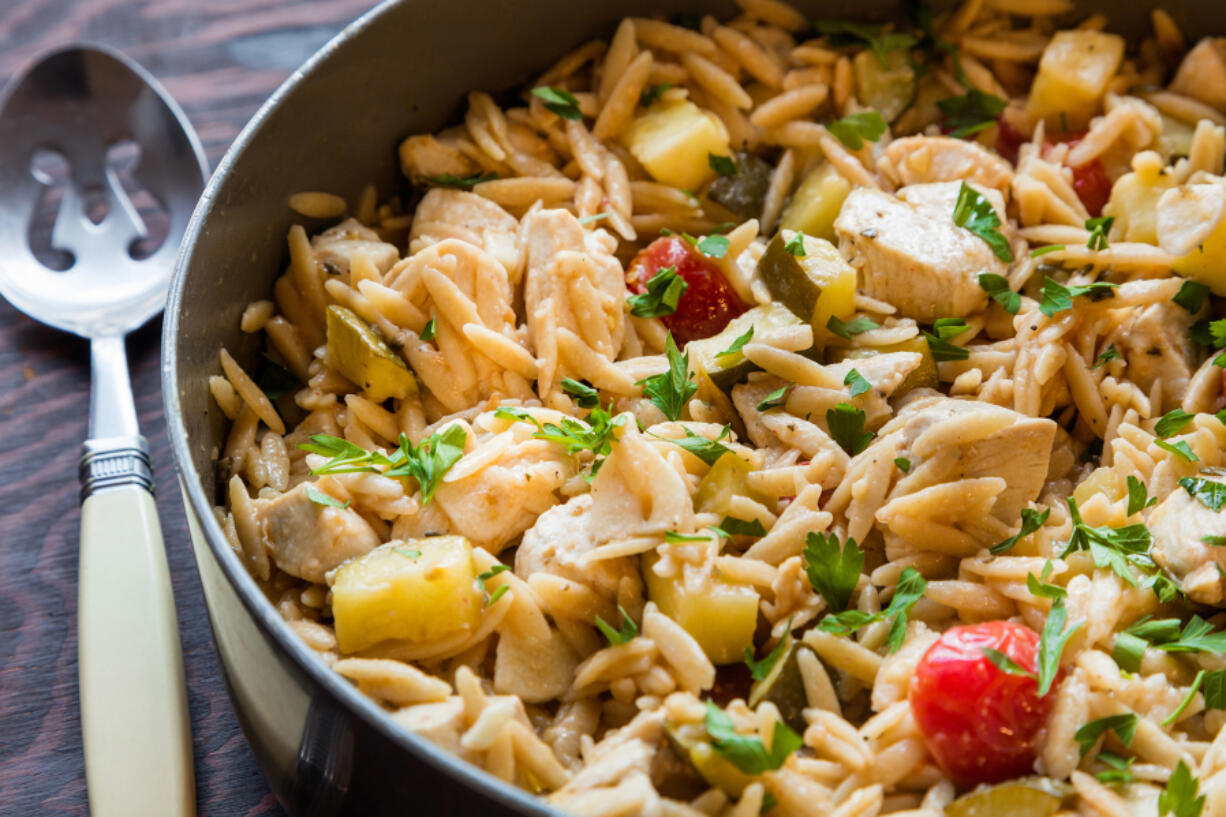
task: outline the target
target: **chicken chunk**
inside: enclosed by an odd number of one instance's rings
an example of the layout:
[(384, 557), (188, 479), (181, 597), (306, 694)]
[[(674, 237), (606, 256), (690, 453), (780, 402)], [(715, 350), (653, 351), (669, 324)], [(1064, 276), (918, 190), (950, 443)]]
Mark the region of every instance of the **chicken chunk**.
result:
[(1226, 113), (1226, 37), (1207, 37), (1200, 40), (1183, 59), (1169, 87), (1173, 91), (1196, 99)]
[(525, 579), (536, 573), (544, 573), (561, 577), (584, 585), (611, 601), (617, 597), (618, 587), (624, 579), (640, 583), (637, 557), (625, 557), (590, 561), (587, 556), (596, 546), (591, 530), (591, 495), (582, 495), (545, 512), (525, 534), (515, 556), (515, 573)]
[(325, 506), (311, 501), (306, 492), (309, 483), (303, 483), (275, 498), (254, 500), (259, 534), (277, 566), (288, 574), (314, 582), (323, 582), (326, 573), (347, 561), (365, 555), (380, 544), (379, 536), (363, 518), (351, 509)]
[(455, 238), (483, 249), (504, 264), (513, 282), (518, 280), (519, 254), (517, 236), (520, 222), (491, 200), (471, 193), (453, 189), (435, 188), (425, 195), (415, 210), (409, 243), (410, 252), (414, 253), (448, 238)]
[[(896, 196), (862, 187), (849, 194), (835, 223), (842, 253), (860, 270), (863, 292), (898, 307), (900, 314), (926, 323), (941, 317), (962, 317), (986, 306), (987, 296), (977, 280), (981, 273), (1006, 274), (1007, 267), (981, 238), (954, 224), (952, 218), (960, 182), (905, 186)], [(1001, 215), (1005, 204), (998, 190), (977, 187)]]
[(907, 404), (881, 431), (877, 439), (848, 470), (854, 472), (858, 464), (903, 458), (910, 463), (907, 474), (898, 473), (876, 507), (861, 505), (870, 499), (854, 499), (848, 511), (849, 533), (859, 538), (869, 532), (865, 520), (869, 512), (884, 535), (889, 558), (900, 558), (921, 549), (965, 557), (1004, 538), (1010, 529), (1016, 529), (1022, 508), (1039, 496), (1047, 476), (1057, 425), (1050, 419), (1029, 417), (996, 405), (943, 397), (921, 397)]
[(1153, 408), (1164, 412), (1180, 405), (1197, 366), (1197, 347), (1189, 332), (1196, 317), (1180, 306), (1170, 301), (1163, 301), (1132, 310), (1132, 315), (1121, 328), (1116, 346), (1126, 359), (1130, 379), (1148, 394), (1156, 382), (1162, 381), (1162, 405)]
[(1013, 170), (1007, 161), (975, 142), (951, 137), (912, 136), (892, 141), (884, 151), (880, 163), (882, 171), (899, 185), (912, 185), (924, 183), (965, 181), (996, 190), (1007, 198), (1012, 182)]
[(354, 255), (360, 253), (365, 254), (381, 275), (385, 273), (399, 260), (399, 253), (395, 245), (382, 241), (376, 232), (351, 218), (312, 238), (311, 243), (316, 260), (332, 273), (347, 275)]
[(402, 171), (406, 177), (416, 180), (433, 177), (439, 177), (449, 174), (458, 178), (462, 178), (478, 172), (479, 168), (450, 140), (441, 140), (430, 134), (420, 134), (409, 137), (402, 142), (398, 151)]
[(1226, 589), (1223, 584), (1222, 571), (1226, 569), (1226, 547), (1212, 545), (1204, 541), (1205, 536), (1226, 536), (1226, 510), (1216, 512), (1179, 487), (1151, 511), (1146, 523), (1152, 537), (1150, 557), (1179, 583), (1182, 590), (1194, 601), (1221, 606), (1226, 602)]

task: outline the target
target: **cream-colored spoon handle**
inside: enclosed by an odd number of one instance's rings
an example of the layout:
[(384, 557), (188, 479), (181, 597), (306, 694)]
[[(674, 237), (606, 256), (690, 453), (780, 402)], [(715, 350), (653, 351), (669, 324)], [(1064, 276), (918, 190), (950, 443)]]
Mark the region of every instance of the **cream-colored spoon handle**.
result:
[(193, 758), (183, 665), (169, 571), (154, 499), (146, 486), (130, 483), (88, 491), (83, 504), (79, 584), (79, 681), (85, 764), (91, 817), (188, 817), (194, 813)]

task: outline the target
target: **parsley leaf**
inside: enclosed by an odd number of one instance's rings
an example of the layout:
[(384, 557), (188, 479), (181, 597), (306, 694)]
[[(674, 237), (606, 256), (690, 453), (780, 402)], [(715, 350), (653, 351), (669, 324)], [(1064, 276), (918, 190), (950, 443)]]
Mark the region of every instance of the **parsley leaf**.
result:
[(744, 662), (749, 669), (754, 680), (759, 681), (763, 680), (769, 675), (781, 656), (787, 643), (790, 639), (789, 635), (785, 634), (767, 656), (760, 660), (755, 660), (753, 648), (748, 646), (743, 649)]
[(903, 570), (888, 609), (872, 614), (852, 609), (825, 616), (818, 624), (819, 629), (838, 635), (849, 635), (863, 627), (878, 621), (892, 619), (886, 642), (889, 652), (894, 653), (900, 648), (905, 637), (905, 631), (909, 612), (926, 591), (927, 583), (921, 574), (912, 567), (908, 567)]
[(1106, 751), (1100, 751), (1097, 757), (1098, 761), (1109, 767), (1106, 771), (1097, 773), (1095, 778), (1104, 783), (1130, 783), (1133, 778), (1130, 768), (1135, 761), (1134, 757), (1125, 758)]
[(1111, 344), (1096, 357), (1090, 369), (1095, 369), (1114, 359), (1119, 359), (1121, 356), (1114, 344)]
[(885, 132), (887, 124), (881, 114), (875, 110), (867, 110), (851, 114), (828, 124), (825, 128), (850, 150), (859, 150), (863, 147), (864, 141), (877, 142)]
[(460, 177), (447, 173), (432, 177), (424, 177), (420, 180), (432, 186), (466, 190), (470, 190), (476, 185), (484, 182), (498, 179), (499, 175), (493, 171), (486, 173), (477, 173), (467, 176)]
[(894, 463), (904, 474), (909, 472), (911, 468), (911, 461), (908, 459), (903, 457), (895, 458)]
[(997, 118), (1007, 106), (1007, 100), (985, 92), (972, 88), (964, 96), (956, 96), (940, 100), (936, 103), (943, 116), (942, 126), (950, 131), (950, 137), (963, 138), (979, 132), (995, 124)]
[(854, 538), (849, 538), (841, 547), (836, 535), (828, 533), (810, 532), (806, 536), (806, 545), (802, 554), (808, 579), (812, 588), (821, 595), (831, 612), (841, 612), (847, 608), (864, 566), (864, 556)]
[(608, 212), (601, 212), (579, 218), (576, 221), (581, 225), (586, 225), (604, 219), (608, 218), (612, 215)]
[(1086, 248), (1097, 251), (1104, 250), (1109, 248), (1107, 236), (1114, 222), (1113, 215), (1087, 219), (1084, 228), (1091, 231)]
[(484, 607), (492, 607), (509, 589), (509, 583), (504, 583), (495, 589), (492, 594), (488, 593), (485, 582), (503, 572), (510, 570), (510, 566), (501, 563), (495, 565), (488, 570), (483, 572), (476, 577), (476, 581), (482, 592), (485, 596)]
[(1213, 625), (1194, 614), (1188, 622), (1181, 627), (1181, 621), (1175, 618), (1161, 619), (1145, 618), (1135, 623), (1117, 637), (1117, 645), (1120, 636), (1126, 635), (1152, 645), (1162, 651), (1178, 653), (1204, 652), (1217, 653), (1226, 653), (1226, 631), (1214, 632)]
[(839, 403), (834, 408), (827, 410), (826, 417), (830, 435), (848, 454), (853, 456), (864, 450), (875, 435), (864, 430), (866, 415), (864, 411), (858, 409), (847, 403)]
[(640, 95), (639, 102), (640, 106), (646, 108), (651, 106), (655, 101), (659, 100), (663, 93), (672, 87), (672, 83), (668, 82), (647, 86)]
[(970, 329), (963, 318), (946, 317), (936, 319), (933, 324), (933, 328), (939, 339), (946, 340), (957, 337)]
[(1100, 281), (1085, 285), (1067, 287), (1046, 276), (1042, 291), (1042, 297), (1040, 303), (1040, 311), (1049, 318), (1057, 313), (1072, 308), (1072, 299), (1081, 296), (1087, 296), (1094, 300), (1099, 300), (1113, 296), (1113, 290), (1119, 285), (1109, 282)]
[(913, 35), (903, 33), (883, 32), (880, 26), (862, 24), (844, 20), (820, 20), (815, 22), (815, 27), (818, 33), (829, 38), (830, 45), (837, 47), (862, 44), (868, 46), (878, 58), (883, 67), (889, 67), (887, 56), (890, 51), (910, 48), (918, 42)]
[(721, 357), (734, 354), (738, 352), (753, 338), (755, 327), (751, 324), (749, 328), (746, 332), (734, 339), (727, 349), (717, 353), (716, 357)]
[(433, 341), (436, 336), (436, 318), (432, 317), (425, 325), (418, 337), (423, 341)]
[(586, 381), (580, 381), (568, 377), (562, 379), (561, 384), (563, 391), (575, 398), (575, 402), (580, 408), (593, 409), (600, 407), (599, 392)]
[(1030, 258), (1037, 258), (1050, 253), (1062, 251), (1066, 250), (1066, 245), (1062, 244), (1050, 244), (1033, 249), (1030, 254)]
[(1167, 413), (1156, 422), (1155, 429), (1156, 435), (1163, 438), (1169, 437), (1180, 432), (1194, 419), (1194, 415), (1177, 408)]
[(1215, 709), (1226, 709), (1226, 670), (1215, 670), (1207, 674), (1202, 689), (1206, 708)]
[(663, 412), (668, 419), (674, 421), (679, 420), (685, 405), (697, 390), (697, 384), (689, 379), (688, 370), (689, 355), (688, 350), (683, 356), (669, 332), (666, 341), (666, 354), (669, 364), (669, 371), (638, 381), (637, 385), (642, 385), (644, 395)]
[(1201, 669), (1195, 677), (1193, 682), (1185, 696), (1175, 710), (1166, 718), (1161, 723), (1162, 726), (1169, 726), (1175, 723), (1192, 702), (1206, 676), (1206, 670)]
[(730, 177), (736, 176), (738, 172), (738, 168), (732, 157), (708, 153), (708, 163), (710, 168), (721, 176)]
[(725, 235), (709, 235), (697, 240), (695, 245), (698, 250), (709, 257), (716, 259), (723, 258), (729, 247), (730, 241)]
[(1172, 298), (1173, 302), (1180, 306), (1190, 313), (1196, 315), (1203, 307), (1210, 291), (1209, 287), (1197, 281), (1185, 280), (1177, 294)]
[(784, 406), (786, 402), (786, 394), (791, 385), (784, 385), (769, 393), (755, 408), (759, 411), (767, 411), (771, 409)]
[(855, 368), (851, 368), (845, 377), (843, 383), (850, 386), (850, 396), (854, 398), (871, 390), (873, 386)]
[(710, 701), (706, 701), (706, 713), (704, 724), (710, 738), (713, 750), (745, 774), (757, 774), (780, 768), (790, 755), (804, 743), (800, 736), (782, 721), (776, 721), (769, 752), (757, 736), (742, 735), (736, 732), (732, 718)]
[(674, 266), (661, 268), (648, 280), (645, 292), (628, 297), (627, 302), (632, 316), (643, 318), (657, 318), (673, 314), (676, 310), (680, 299), (689, 287), (688, 282), (677, 273)]
[(311, 435), (309, 443), (299, 443), (298, 448), (305, 451), (331, 458), (325, 464), (312, 470), (312, 475), (370, 472), (380, 472), (374, 463), (387, 464), (387, 458), (377, 452), (370, 452), (344, 439), (324, 434)]
[(391, 549), (396, 553), (406, 558), (415, 559), (421, 557), (421, 550), (414, 548), (395, 547)]
[(784, 248), (788, 253), (795, 257), (803, 257), (807, 254), (804, 245), (804, 233), (798, 230), (794, 235), (792, 239), (785, 243)]
[(1001, 220), (992, 205), (984, 195), (962, 181), (952, 220), (955, 224), (968, 230), (987, 243), (997, 258), (1006, 263), (1012, 262), (1013, 258), (1008, 242), (998, 229), (1001, 225)]
[(1147, 486), (1133, 475), (1128, 475), (1126, 480), (1128, 501), (1127, 506), (1127, 514), (1131, 516), (1156, 503), (1157, 497), (1147, 498)]
[(923, 334), (927, 341), (931, 352), (935, 361), (939, 362), (965, 360), (969, 358), (969, 350), (951, 343), (937, 336), (925, 331)]
[(1039, 696), (1043, 697), (1049, 692), (1059, 670), (1061, 658), (1067, 643), (1084, 622), (1079, 622), (1065, 631), (1067, 612), (1062, 598), (1057, 598), (1053, 603), (1043, 630), (1040, 640), (1037, 659), (1038, 667)]
[(570, 120), (582, 120), (582, 115), (577, 98), (568, 91), (554, 87), (545, 86), (532, 89), (531, 94), (543, 100), (546, 108), (560, 117)]
[(428, 504), (445, 475), (463, 455), (468, 436), (465, 427), (457, 422), (440, 431), (436, 431), (415, 447), (405, 434), (400, 435), (398, 451), (394, 453), (391, 459), (393, 467), (384, 473), (387, 477), (411, 476), (417, 481), (422, 493), (422, 505)]
[(1010, 550), (1024, 537), (1034, 533), (1042, 527), (1050, 516), (1050, 507), (1041, 512), (1028, 508), (1022, 508), (1021, 513), (1022, 521), (1020, 529), (1016, 534), (1005, 539), (990, 548), (990, 554), (999, 555)]
[(718, 527), (730, 536), (747, 536), (759, 538), (766, 535), (767, 531), (760, 520), (755, 519), (747, 521), (735, 517), (725, 516)]
[(323, 506), (344, 509), (348, 508), (351, 504), (351, 500), (343, 502), (317, 489), (313, 485), (307, 484), (305, 491), (307, 498), (313, 503)]
[(515, 407), (501, 406), (495, 410), (495, 416), (536, 424), (538, 430), (532, 437), (564, 446), (567, 453), (572, 455), (582, 451), (591, 451), (596, 456), (588, 478), (594, 478), (605, 458), (611, 451), (612, 443), (615, 439), (615, 430), (625, 424), (626, 415), (612, 416), (606, 410), (597, 408), (590, 411), (585, 422), (569, 416), (562, 417), (559, 425), (551, 422), (542, 424), (527, 411)]
[(1183, 487), (1189, 495), (1196, 499), (1206, 507), (1215, 512), (1220, 512), (1226, 503), (1226, 484), (1201, 477), (1184, 477), (1179, 479), (1179, 485)]
[(1054, 600), (1067, 597), (1067, 589), (1057, 585), (1046, 583), (1045, 580), (1052, 574), (1052, 564), (1049, 560), (1045, 565), (1042, 572), (1042, 580), (1035, 577), (1033, 573), (1028, 573), (1026, 582), (1028, 591), (1036, 597)]
[(861, 317), (845, 322), (833, 315), (827, 321), (827, 329), (836, 335), (845, 339), (850, 339), (851, 335), (861, 333), (880, 328), (879, 324), (866, 317)]
[(1199, 784), (1181, 757), (1158, 800), (1158, 817), (1169, 814), (1173, 817), (1201, 817), (1206, 799), (1205, 795), (1198, 796)]
[(622, 621), (620, 628), (615, 629), (598, 615), (595, 618), (594, 624), (604, 636), (609, 646), (615, 646), (627, 643), (639, 635), (639, 628), (623, 607), (619, 604), (617, 608), (621, 615)]
[(1099, 738), (1109, 732), (1113, 732), (1125, 747), (1130, 746), (1137, 729), (1139, 722), (1138, 715), (1128, 712), (1100, 718), (1089, 722), (1082, 726), (1075, 732), (1074, 737), (1078, 744), (1081, 756), (1085, 756), (1095, 744)]
[(1062, 558), (1073, 552), (1084, 550), (1090, 552), (1095, 565), (1101, 568), (1109, 568), (1132, 586), (1137, 587), (1142, 585), (1129, 565), (1136, 565), (1147, 572), (1156, 570), (1156, 566), (1148, 554), (1151, 536), (1143, 524), (1134, 524), (1115, 529), (1104, 526), (1092, 528), (1083, 522), (1074, 498), (1070, 497), (1066, 499), (1073, 522), (1073, 531), (1065, 548), (1061, 554)]
[(1160, 439), (1155, 439), (1154, 442), (1157, 446), (1175, 455), (1188, 462), (1196, 462), (1200, 460), (1199, 456), (1194, 453), (1187, 442), (1183, 440), (1179, 440), (1173, 443), (1170, 443)]
[(1010, 314), (1015, 315), (1019, 312), (1021, 304), (1021, 295), (1011, 289), (1006, 278), (1000, 275), (992, 273), (981, 273), (978, 277), (979, 286), (994, 300), (998, 303)]
[(1037, 681), (1037, 675), (1033, 672), (1022, 667), (1006, 654), (994, 648), (984, 647), (980, 649), (985, 658), (1002, 672), (1011, 675), (1030, 678)]
[(661, 438), (673, 443), (695, 455), (710, 467), (724, 454), (730, 450), (720, 442), (730, 434), (730, 427), (725, 425), (721, 432), (715, 440), (711, 440), (686, 428), (684, 430), (686, 436), (682, 438)]

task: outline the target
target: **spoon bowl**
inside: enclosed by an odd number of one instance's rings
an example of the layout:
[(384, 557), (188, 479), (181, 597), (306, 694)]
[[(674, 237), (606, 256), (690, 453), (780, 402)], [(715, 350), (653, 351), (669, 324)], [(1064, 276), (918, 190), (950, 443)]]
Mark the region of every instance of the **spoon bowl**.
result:
[[(0, 263), (0, 293), (14, 306), (39, 321), (87, 338), (117, 336), (142, 325), (163, 309), (179, 243), (207, 178), (207, 161), (183, 113), (143, 68), (116, 52), (101, 47), (77, 45), (47, 54), (0, 95), (0, 237), (6, 255)], [(36, 167), (37, 157), (46, 150), (62, 156), (70, 174), (56, 216), (51, 247), (71, 254), (74, 263), (62, 273), (44, 266), (30, 246), (29, 233), (41, 195), (49, 180)], [(132, 175), (166, 211), (169, 221), (166, 238), (152, 254), (138, 260), (132, 250), (149, 232), (116, 172), (106, 164), (108, 148), (126, 141), (134, 143), (140, 154)], [(86, 214), (86, 197), (91, 191), (105, 203), (106, 217), (95, 225)]]

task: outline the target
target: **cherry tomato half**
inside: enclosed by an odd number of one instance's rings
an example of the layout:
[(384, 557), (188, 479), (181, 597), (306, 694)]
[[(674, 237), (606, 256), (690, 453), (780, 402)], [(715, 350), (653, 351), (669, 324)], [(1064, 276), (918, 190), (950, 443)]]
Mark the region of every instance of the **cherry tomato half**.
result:
[(678, 235), (658, 239), (645, 248), (633, 259), (626, 272), (626, 282), (629, 289), (636, 293), (644, 293), (648, 281), (660, 270), (671, 266), (688, 285), (674, 313), (661, 318), (680, 347), (690, 341), (712, 336), (723, 330), (732, 319), (746, 311), (746, 306), (728, 282), (717, 264)]
[(1001, 620), (953, 628), (942, 635), (922, 657), (912, 678), (909, 697), (914, 719), (936, 761), (955, 781), (967, 787), (1031, 774), (1036, 754), (1036, 739), (1049, 716), (1054, 694), (1040, 698), (1034, 678), (1003, 672), (984, 655), (983, 647), (998, 650), (1024, 669), (1034, 673), (1039, 635), (1028, 627)]

